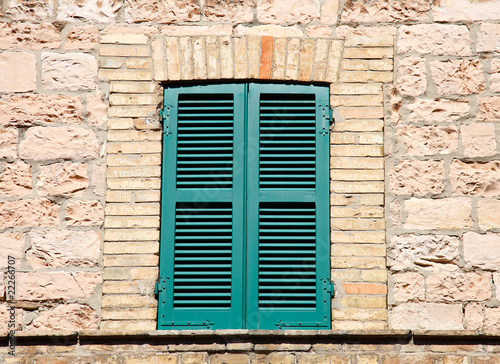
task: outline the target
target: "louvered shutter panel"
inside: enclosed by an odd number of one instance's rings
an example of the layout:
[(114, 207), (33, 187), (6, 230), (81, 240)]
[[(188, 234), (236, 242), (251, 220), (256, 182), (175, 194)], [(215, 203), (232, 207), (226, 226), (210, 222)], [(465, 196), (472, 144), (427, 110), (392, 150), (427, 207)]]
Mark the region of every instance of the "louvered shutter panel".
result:
[(249, 111), (248, 132), (248, 214), (247, 237), (249, 267), (247, 281), (247, 329), (311, 329), (330, 328), (330, 293), (329, 202), (328, 106), (329, 92), (328, 87), (289, 85), (272, 85), (250, 84), (248, 107)]
[(244, 196), (245, 180), (244, 166), (245, 98), (245, 85), (229, 84), (165, 88), (164, 94), (163, 173), (161, 225), (161, 234), (158, 329), (242, 328), (244, 324), (243, 313), (243, 269)]

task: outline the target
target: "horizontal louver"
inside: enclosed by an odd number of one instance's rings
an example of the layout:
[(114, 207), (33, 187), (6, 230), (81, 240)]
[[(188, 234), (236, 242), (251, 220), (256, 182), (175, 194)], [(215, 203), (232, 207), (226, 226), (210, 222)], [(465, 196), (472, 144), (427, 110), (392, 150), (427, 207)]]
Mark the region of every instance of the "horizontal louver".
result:
[(316, 236), (315, 203), (283, 203), (273, 202), (271, 203), (261, 203), (259, 210), (259, 289), (258, 296), (260, 309), (314, 309), (316, 305)]
[(233, 94), (179, 94), (178, 111), (177, 174), (177, 188), (209, 188), (228, 189), (232, 188), (233, 152), (233, 133), (234, 105)]
[(316, 107), (314, 94), (261, 94), (260, 103), (260, 148), (259, 183), (261, 188), (269, 188), (280, 189), (289, 188), (293, 189), (302, 188), (315, 188), (315, 147)]
[(231, 275), (232, 253), (232, 203), (208, 203), (201, 207), (197, 204), (178, 203), (176, 207), (175, 226), (174, 279), (174, 287), (173, 308), (178, 309), (205, 309), (209, 310), (224, 309), (230, 309), (231, 303)]

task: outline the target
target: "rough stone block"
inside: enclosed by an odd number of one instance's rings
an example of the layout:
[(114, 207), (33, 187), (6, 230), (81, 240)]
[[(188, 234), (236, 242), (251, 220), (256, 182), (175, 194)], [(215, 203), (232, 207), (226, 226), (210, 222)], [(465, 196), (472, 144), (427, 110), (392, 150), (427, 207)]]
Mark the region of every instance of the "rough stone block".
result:
[(425, 126), (401, 125), (396, 128), (397, 143), (406, 148), (406, 154), (414, 156), (425, 156), (439, 154), (447, 154), (457, 151), (458, 137), (457, 127), (452, 125), (448, 126)]
[(33, 231), (29, 233), (31, 242), (31, 246), (26, 252), (26, 264), (36, 268), (53, 267), (66, 267), (70, 266), (81, 267), (91, 267), (96, 266), (99, 260), (100, 251), (101, 237), (96, 231), (86, 231), (56, 230), (51, 230)]
[(201, 10), (199, 0), (188, 0), (184, 1), (178, 0), (167, 0), (160, 2), (152, 2), (148, 0), (132, 0), (128, 2), (128, 6), (126, 9), (126, 21), (135, 23), (139, 22), (166, 23), (191, 22), (198, 22), (201, 18)]
[(492, 308), (486, 307), (484, 310), (484, 325), (483, 329), (486, 330), (497, 332), (500, 328), (500, 307)]
[(467, 26), (461, 25), (429, 24), (417, 24), (419, 25), (403, 26), (399, 28), (399, 35), (397, 43), (397, 53), (404, 53), (415, 52), (425, 54), (444, 55), (467, 56), (471, 55), (471, 42)]
[(250, 363), (250, 359), (248, 355), (249, 354), (234, 354), (226, 353), (224, 354), (215, 354), (210, 357), (210, 363), (213, 364), (246, 364)]
[(464, 314), (465, 316), (465, 328), (468, 330), (478, 330), (482, 329), (484, 317), (483, 316), (483, 307), (481, 304), (472, 302), (466, 305)]
[(17, 153), (18, 133), (17, 129), (11, 128), (6, 129), (0, 129), (0, 158), (12, 159), (17, 157)]
[[(327, 25), (333, 25), (337, 23), (338, 14), (339, 0), (326, 0), (321, 6), (321, 14), (320, 23)], [(331, 36), (331, 31), (328, 27), (323, 27), (329, 30), (329, 32), (323, 35), (315, 35), (318, 36), (327, 36), (327, 37)]]
[(421, 196), (429, 194), (441, 194), (444, 190), (444, 161), (439, 161), (404, 160), (397, 165), (390, 168), (389, 179), (389, 189), (394, 193), (398, 195)]
[(34, 2), (28, 2), (21, 0), (9, 0), (6, 4), (6, 14), (16, 20), (44, 20), (50, 17), (54, 14), (56, 0), (42, 0)]
[(489, 97), (478, 97), (478, 105), (480, 113), (478, 115), (478, 120), (491, 121), (498, 121), (500, 118), (500, 96), (493, 96)]
[(26, 127), (37, 125), (45, 125), (49, 123), (79, 124), (82, 120), (82, 114), (83, 108), (79, 97), (55, 94), (53, 95), (27, 95), (17, 96), (19, 95), (4, 96), (0, 97), (0, 125)]
[(493, 123), (475, 123), (477, 124), (463, 125), (461, 127), (461, 139), (464, 150), (464, 157), (484, 157), (494, 155), (497, 153), (497, 148), (495, 132), (495, 127)]
[(21, 161), (17, 161), (13, 163), (3, 163), (3, 170), (0, 174), (0, 196), (5, 197), (22, 197), (32, 193), (32, 183), (33, 185), (31, 166)]
[(430, 66), (432, 77), (437, 87), (437, 93), (442, 95), (459, 94), (464, 95), (476, 93), (479, 93), (485, 90), (485, 82), (483, 72), (483, 68), (480, 60), (477, 59), (473, 60), (458, 60), (436, 61), (431, 62)]
[[(500, 24), (494, 24), (483, 22), (481, 26), (477, 35), (477, 48), (476, 46), (478, 52), (493, 52), (500, 53), (500, 43), (499, 39), (500, 35)], [(500, 1), (496, 0), (495, 2), (496, 4), (498, 15), (499, 13), (498, 19), (500, 19), (500, 10), (497, 5), (500, 5)]]
[(69, 21), (80, 18), (84, 18), (84, 19), (97, 22), (106, 23), (112, 21), (116, 18), (116, 13), (123, 5), (123, 0), (86, 0), (82, 1), (68, 0), (58, 0), (58, 12), (57, 19), (61, 21)]
[(470, 107), (468, 102), (461, 100), (459, 101), (443, 99), (432, 99), (418, 98), (406, 107), (410, 112), (406, 119), (408, 123), (418, 122), (433, 123), (439, 123), (446, 122), (451, 123), (456, 122), (469, 116)]
[(307, 0), (299, 2), (291, 2), (287, 0), (278, 0), (274, 1), (264, 0), (257, 0), (257, 18), (260, 23), (264, 24), (303, 23), (308, 23), (315, 20), (318, 20), (320, 16), (319, 0)]
[(477, 207), (477, 214), (480, 228), (484, 230), (500, 229), (500, 200), (479, 200)]
[(205, 19), (209, 21), (213, 21), (217, 22), (222, 21), (228, 22), (232, 24), (243, 23), (249, 23), (253, 21), (253, 14), (252, 10), (255, 5), (252, 0), (232, 0), (223, 2), (215, 0), (205, 0), (204, 11)]
[(403, 273), (395, 274), (390, 277), (393, 283), (393, 287), (392, 292), (394, 301), (398, 303), (407, 302), (416, 302), (425, 300), (425, 281), (424, 276), (418, 273), (409, 272)]
[(55, 53), (42, 53), (42, 85), (45, 89), (52, 90), (68, 90), (73, 91), (94, 89), (96, 85), (97, 69), (97, 62), (94, 56), (88, 54), (78, 53), (67, 53), (63, 54)]
[(95, 226), (99, 227), (103, 225), (104, 219), (104, 209), (99, 201), (89, 201), (73, 200), (68, 202), (66, 209), (66, 215), (65, 219), (68, 226)]
[(46, 199), (26, 199), (24, 200), (0, 202), (0, 225), (2, 228), (13, 227), (25, 227), (48, 226), (55, 226), (59, 225), (60, 206)]
[(468, 232), (463, 235), (464, 257), (467, 265), (489, 270), (497, 270), (500, 263), (500, 234), (496, 233), (491, 233), (481, 234), (474, 232)]
[(461, 0), (441, 0), (433, 3), (432, 12), (434, 21), (473, 21), (477, 20), (482, 21), (489, 19), (500, 19), (500, 0), (481, 1)]
[(463, 312), (461, 304), (422, 303), (406, 303), (394, 308), (389, 313), (389, 321), (392, 329), (427, 330), (459, 330), (463, 329)]
[(92, 170), (91, 185), (93, 190), (96, 195), (100, 196), (104, 196), (105, 194), (105, 186), (106, 188), (105, 175), (106, 165), (103, 163), (96, 163), (92, 166)]
[(453, 198), (431, 199), (420, 199), (412, 198), (404, 202), (404, 208), (408, 214), (404, 227), (406, 229), (426, 230), (445, 229), (465, 229), (470, 227), (474, 224), (471, 218), (471, 201), (467, 198)]
[(53, 24), (49, 23), (32, 24), (30, 23), (12, 23), (6, 22), (0, 24), (0, 49), (19, 49), (38, 50), (44, 48), (58, 48), (61, 43), (61, 38), (60, 31)]
[(427, 20), (430, 7), (429, 2), (425, 0), (403, 0), (399, 1), (387, 0), (361, 0), (359, 1), (349, 1), (345, 2), (341, 18), (342, 22), (369, 23), (401, 22), (408, 21)]
[(99, 95), (91, 95), (87, 97), (87, 120), (90, 125), (95, 126), (103, 130), (106, 126), (107, 120), (107, 111), (108, 109), (105, 103)]
[(99, 143), (96, 135), (94, 131), (82, 128), (62, 127), (47, 128), (43, 127), (32, 127), (27, 130), (24, 140), (19, 144), (19, 154), (22, 159), (43, 160), (48, 160), (60, 158), (67, 159), (76, 159), (97, 158), (99, 154)]
[(90, 307), (82, 304), (71, 303), (58, 305), (53, 308), (40, 311), (38, 315), (30, 324), (26, 326), (26, 331), (38, 330), (41, 331), (68, 330), (76, 331), (83, 330), (96, 330), (98, 327), (98, 313)]
[(495, 92), (500, 92), (500, 58), (496, 58), (491, 60), (490, 80), (491, 84), (490, 85), (490, 91)]
[(420, 96), (426, 91), (427, 87), (426, 66), (423, 58), (413, 56), (405, 58), (399, 60), (398, 73), (396, 79), (396, 88), (402, 95), (409, 96)]
[(38, 181), (35, 187), (39, 194), (43, 196), (81, 196), (84, 190), (89, 187), (89, 179), (87, 171), (87, 164), (79, 163), (64, 162), (62, 163), (56, 163), (40, 167), (41, 172), (38, 178)]
[(500, 195), (500, 161), (482, 162), (463, 162), (455, 159), (450, 166), (449, 178), (453, 193), (467, 195), (477, 195), (487, 197), (496, 196)]
[(3, 52), (5, 53), (0, 54), (0, 92), (24, 92), (36, 90), (36, 59), (34, 54), (25, 53)]
[(389, 244), (388, 258), (388, 265), (392, 271), (403, 271), (410, 270), (414, 271), (420, 269), (430, 270), (434, 271), (445, 270), (449, 271), (458, 269), (459, 253), (459, 247), (460, 241), (458, 237), (443, 235), (417, 235), (410, 234), (406, 235), (398, 235), (392, 237)]
[(20, 268), (21, 264), (20, 260), (22, 256), (24, 249), (26, 237), (24, 233), (20, 232), (5, 232), (0, 234), (0, 268), (6, 268), (8, 264), (8, 256), (11, 256), (17, 259), (16, 268)]
[(65, 49), (71, 50), (78, 49), (86, 50), (89, 49), (94, 49), (98, 44), (99, 31), (97, 27), (93, 25), (85, 25), (83, 26), (73, 26), (69, 31), (66, 38), (65, 45)]
[(457, 272), (442, 272), (431, 275), (426, 278), (426, 297), (427, 301), (442, 302), (479, 301), (483, 301), (491, 298), (492, 294), (491, 278), (490, 274), (469, 273)]

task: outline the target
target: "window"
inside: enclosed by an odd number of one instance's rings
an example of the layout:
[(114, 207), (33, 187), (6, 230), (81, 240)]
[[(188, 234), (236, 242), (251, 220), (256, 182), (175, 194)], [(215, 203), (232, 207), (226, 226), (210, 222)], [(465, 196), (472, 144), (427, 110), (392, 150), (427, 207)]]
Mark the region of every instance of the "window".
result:
[(163, 175), (161, 221), (160, 277), (157, 286), (159, 302), (158, 329), (288, 329), (329, 329), (331, 300), (329, 222), (329, 88), (324, 86), (249, 83), (166, 87), (164, 93)]

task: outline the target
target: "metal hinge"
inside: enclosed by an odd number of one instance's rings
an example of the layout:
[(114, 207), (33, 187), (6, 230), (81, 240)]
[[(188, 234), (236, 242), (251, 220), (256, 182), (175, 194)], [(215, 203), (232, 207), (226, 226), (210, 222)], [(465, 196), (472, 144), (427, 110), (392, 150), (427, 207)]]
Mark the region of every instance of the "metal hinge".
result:
[(324, 287), (324, 288), (327, 294), (329, 294), (332, 299), (335, 295), (335, 287), (334, 282), (331, 281), (330, 278), (324, 278), (322, 279)]
[(158, 295), (160, 291), (161, 292), (166, 290), (167, 283), (166, 283), (169, 278), (167, 277), (160, 276), (159, 279), (159, 281), (155, 282), (155, 295)]
[(163, 109), (161, 110), (160, 111), (160, 117), (163, 127), (163, 133), (166, 137), (167, 136), (171, 134), (169, 127), (170, 129), (170, 124), (171, 114), (173, 110), (173, 106), (171, 105), (165, 105)]
[(323, 105), (319, 105), (320, 108), (322, 113), (322, 129), (319, 133), (324, 136), (328, 135), (330, 126), (334, 123), (333, 116), (333, 111), (327, 106)]

